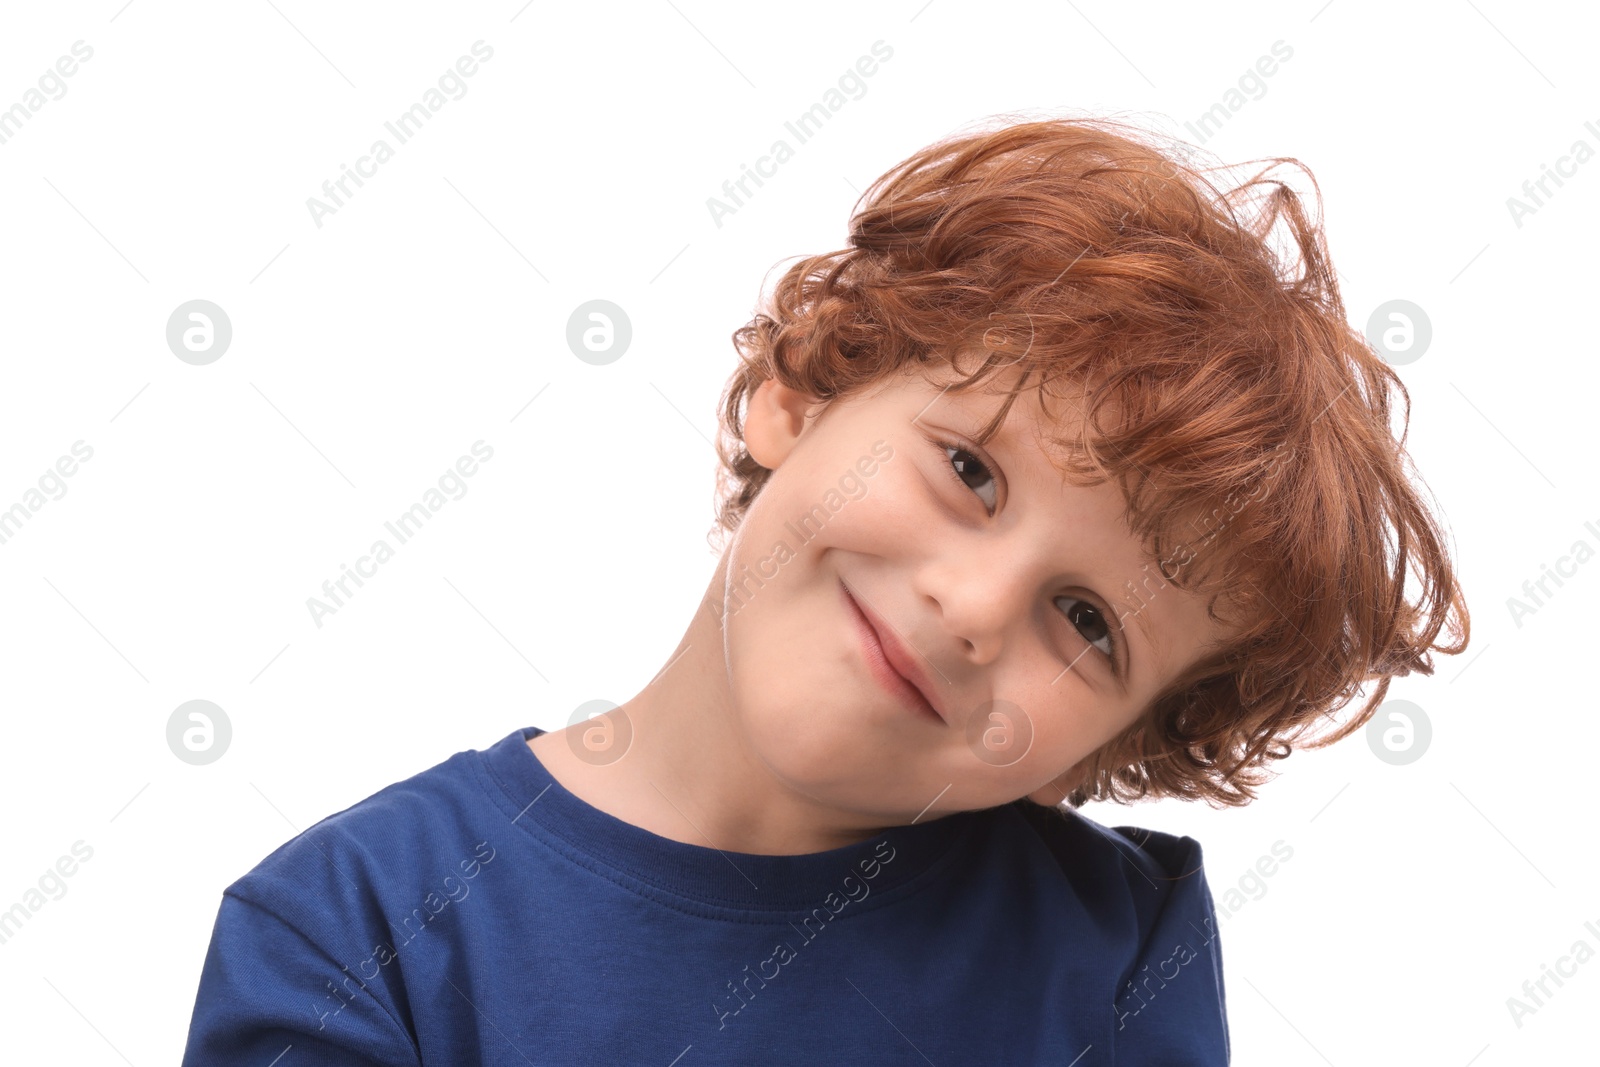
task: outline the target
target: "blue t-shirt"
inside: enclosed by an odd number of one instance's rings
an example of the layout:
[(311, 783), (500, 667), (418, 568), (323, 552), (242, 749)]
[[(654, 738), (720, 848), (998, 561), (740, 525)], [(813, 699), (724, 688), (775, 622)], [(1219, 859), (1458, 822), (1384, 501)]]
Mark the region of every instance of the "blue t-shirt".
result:
[(754, 855), (677, 842), (617, 819), (565, 790), (526, 745), (541, 729), (523, 727), (486, 750), (467, 750), (317, 823), (280, 847), (224, 891), (201, 975), (183, 1063), (188, 1067), (242, 1064), (319, 1065), (788, 1065), (1216, 1065), (1227, 1064), (1229, 1047), (1216, 919), (1196, 840), (1152, 831), (1104, 827), (1069, 809), (1047, 809), (1025, 800), (885, 830), (863, 843), (805, 855)]

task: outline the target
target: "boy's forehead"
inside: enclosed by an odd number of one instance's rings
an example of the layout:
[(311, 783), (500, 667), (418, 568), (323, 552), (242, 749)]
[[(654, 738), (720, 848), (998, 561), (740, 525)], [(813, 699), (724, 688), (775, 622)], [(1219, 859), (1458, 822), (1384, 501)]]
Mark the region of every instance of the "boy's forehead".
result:
[[(1042, 386), (1035, 379), (1016, 387), (1016, 375), (1002, 372), (981, 383), (958, 391), (954, 388), (959, 379), (923, 371), (907, 382), (916, 400), (921, 400), (914, 418), (938, 417), (958, 420), (962, 429), (975, 435), (995, 423), (991, 440), (1023, 450), (1030, 450), (1058, 462), (1079, 454), (1087, 407), (1084, 388), (1068, 383), (1052, 382), (1047, 402)], [(1100, 420), (1118, 415), (1115, 404), (1108, 402)]]

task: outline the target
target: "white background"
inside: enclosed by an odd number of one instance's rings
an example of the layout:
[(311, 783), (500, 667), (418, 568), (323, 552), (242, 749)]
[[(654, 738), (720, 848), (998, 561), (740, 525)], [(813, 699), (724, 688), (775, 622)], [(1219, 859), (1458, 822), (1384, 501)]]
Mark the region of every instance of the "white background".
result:
[[(93, 1064), (177, 1062), (221, 889), (295, 832), (397, 780), (529, 724), (558, 729), (585, 700), (627, 700), (665, 663), (710, 576), (716, 398), (735, 361), (729, 340), (783, 260), (840, 247), (858, 190), (914, 150), (988, 114), (1089, 109), (1183, 132), (1281, 39), (1294, 54), (1205, 146), (1227, 160), (1293, 155), (1312, 167), (1352, 321), (1399, 297), (1426, 309), (1432, 345), (1401, 371), (1413, 399), (1409, 446), (1451, 533), (1474, 617), (1469, 651), (1391, 688), (1430, 717), (1432, 746), (1406, 767), (1380, 762), (1363, 736), (1290, 758), (1254, 806), (1226, 812), (1175, 803), (1085, 809), (1093, 818), (1195, 835), (1218, 903), (1280, 839), (1294, 854), (1221, 929), (1236, 1064), (1515, 1064), (1591, 1058), (1600, 961), (1587, 963), (1518, 1027), (1505, 1002), (1600, 924), (1589, 778), (1599, 734), (1591, 675), (1600, 562), (1589, 562), (1519, 626), (1506, 602), (1581, 539), (1600, 548), (1594, 475), (1594, 245), (1600, 161), (1588, 162), (1519, 227), (1505, 202), (1581, 138), (1600, 149), (1592, 16), (1563, 5), (1333, 3), (1197, 5), (890, 3), (755, 6), (680, 0), (605, 5), (217, 3), (109, 0), (88, 5), (6, 5), (0, 19), (0, 109), (14, 104), (80, 39), (94, 52), (1, 149), (0, 509), (12, 505), (80, 438), (94, 455), (0, 550), (4, 664), (0, 909), (10, 908), (80, 839), (94, 854), (0, 951), (5, 1059)], [(319, 629), (305, 605), (480, 438), (495, 454), (421, 533)], [(705, 205), (881, 39), (894, 51), (866, 87), (719, 228)], [(305, 203), (356, 158), (481, 38), (494, 58), (319, 229)], [(625, 358), (602, 368), (575, 359), (564, 340), (572, 309), (597, 297), (624, 307), (635, 331)], [(178, 704), (200, 697), (225, 708), (234, 736), (222, 760), (191, 767), (168, 751), (165, 724)], [(167, 316), (196, 297), (226, 309), (234, 340), (215, 364), (191, 367), (166, 347)]]

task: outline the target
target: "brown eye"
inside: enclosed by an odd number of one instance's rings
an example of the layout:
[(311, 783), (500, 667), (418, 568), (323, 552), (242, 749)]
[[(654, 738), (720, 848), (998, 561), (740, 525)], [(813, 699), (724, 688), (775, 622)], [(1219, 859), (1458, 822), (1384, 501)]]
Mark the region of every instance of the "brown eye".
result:
[[(947, 455), (947, 469), (956, 483), (977, 494), (991, 516), (996, 507), (997, 486), (992, 473), (980, 458), (962, 446), (943, 442), (937, 442)], [(979, 487), (984, 485), (986, 490)]]
[(1063, 613), (1089, 643), (1100, 650), (1114, 663), (1114, 641), (1109, 623), (1102, 612), (1093, 604), (1080, 598), (1071, 596), (1056, 597), (1057, 604), (1065, 602), (1067, 606), (1063, 608)]

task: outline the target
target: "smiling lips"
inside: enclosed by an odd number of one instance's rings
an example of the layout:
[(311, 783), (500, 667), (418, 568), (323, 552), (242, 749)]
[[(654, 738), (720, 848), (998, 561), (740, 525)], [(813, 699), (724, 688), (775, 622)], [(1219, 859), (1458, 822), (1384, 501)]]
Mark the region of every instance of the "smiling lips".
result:
[(866, 660), (875, 678), (889, 691), (915, 712), (942, 724), (947, 721), (927, 696), (930, 688), (925, 676), (897, 640), (893, 633), (851, 595), (848, 588), (841, 582), (840, 587), (847, 608), (856, 619)]

